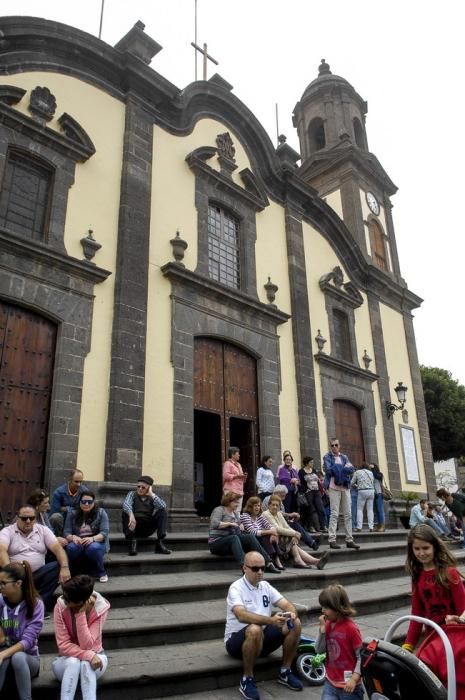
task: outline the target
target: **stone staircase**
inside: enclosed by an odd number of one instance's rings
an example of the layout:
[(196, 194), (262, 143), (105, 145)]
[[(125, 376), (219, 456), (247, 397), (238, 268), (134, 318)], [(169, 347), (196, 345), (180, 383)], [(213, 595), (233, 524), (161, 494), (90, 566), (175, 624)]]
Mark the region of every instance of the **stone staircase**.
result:
[[(95, 587), (111, 601), (112, 608), (105, 627), (104, 645), (110, 661), (107, 673), (99, 682), (99, 698), (111, 700), (138, 700), (180, 695), (188, 696), (237, 685), (240, 664), (226, 655), (223, 644), (226, 593), (230, 584), (240, 573), (235, 561), (211, 556), (206, 546), (206, 532), (195, 533), (187, 532), (169, 535), (167, 542), (174, 552), (169, 556), (153, 554), (153, 541), (142, 542), (137, 557), (128, 557), (123, 536), (112, 536), (107, 566), (109, 582)], [(337, 581), (346, 586), (357, 609), (357, 620), (364, 633), (382, 637), (389, 623), (409, 610), (410, 582), (404, 571), (407, 533), (401, 529), (382, 533), (360, 533), (357, 538), (362, 550), (331, 550), (329, 563), (323, 571), (287, 568), (281, 575), (270, 575), (269, 579), (282, 593), (305, 611), (301, 616), (306, 634), (315, 634), (319, 613), (318, 594), (326, 584)], [(53, 633), (53, 624), (51, 620), (45, 622), (40, 641), (42, 667), (40, 677), (33, 683), (33, 698), (52, 700), (59, 697), (59, 687), (51, 673), (51, 666), (56, 650)], [(279, 654), (275, 653), (258, 664), (256, 677), (262, 679), (275, 677)], [(459, 561), (464, 559), (465, 551), (452, 544)], [(320, 551), (327, 549), (327, 540), (322, 536)]]

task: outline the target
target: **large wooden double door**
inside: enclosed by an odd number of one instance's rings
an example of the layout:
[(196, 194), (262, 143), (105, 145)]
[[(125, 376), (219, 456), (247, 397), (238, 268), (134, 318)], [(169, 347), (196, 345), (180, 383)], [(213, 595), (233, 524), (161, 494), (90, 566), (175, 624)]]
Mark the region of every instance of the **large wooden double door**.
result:
[(234, 445), (240, 448), (242, 468), (248, 473), (245, 492), (252, 496), (255, 486), (255, 469), (259, 459), (257, 383), (256, 360), (237, 347), (219, 340), (198, 337), (195, 341), (194, 364), (194, 501), (199, 513), (208, 514), (220, 502), (222, 491), (222, 464), (226, 457), (228, 447)]
[(45, 318), (24, 309), (0, 301), (0, 512), (5, 522), (11, 521), (18, 506), (24, 502), (33, 490), (41, 485), (44, 467), (56, 337), (56, 326)]
[(341, 400), (335, 400), (333, 404), (334, 409), (335, 435), (339, 440), (342, 452), (347, 455), (349, 459), (354, 466), (360, 466), (365, 459), (365, 450), (362, 427), (361, 412), (359, 408), (353, 404), (349, 402)]

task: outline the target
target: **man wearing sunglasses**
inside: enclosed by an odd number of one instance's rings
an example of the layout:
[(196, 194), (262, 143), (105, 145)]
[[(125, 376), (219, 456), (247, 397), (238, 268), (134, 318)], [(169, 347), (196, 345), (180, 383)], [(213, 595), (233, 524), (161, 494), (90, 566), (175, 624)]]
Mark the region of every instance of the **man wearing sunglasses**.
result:
[(330, 451), (323, 456), (323, 464), (325, 475), (324, 485), (330, 501), (330, 519), (328, 529), (328, 541), (331, 549), (340, 549), (341, 547), (336, 541), (339, 513), (342, 513), (347, 548), (358, 550), (361, 546), (353, 541), (350, 484), (355, 469), (345, 454), (341, 454), (339, 440), (333, 437), (330, 441)]
[(128, 493), (123, 503), (122, 510), (122, 525), (124, 534), (129, 543), (129, 556), (137, 555), (137, 538), (148, 538), (157, 530), (157, 539), (155, 545), (155, 553), (166, 554), (171, 554), (171, 550), (163, 544), (163, 540), (166, 536), (168, 516), (165, 501), (155, 494), (152, 487), (154, 482), (152, 477), (143, 475), (138, 480), (136, 489)]
[[(53, 595), (58, 583), (62, 583), (69, 579), (70, 575), (67, 558), (64, 550), (51, 530), (47, 527), (35, 523), (36, 516), (35, 509), (29, 505), (19, 507), (15, 523), (4, 528), (0, 532), (0, 568), (13, 561), (28, 561), (31, 567), (35, 586), (43, 599), (46, 611), (51, 611), (54, 603)], [(45, 564), (45, 557), (48, 550), (55, 556), (56, 560)]]
[[(265, 563), (263, 556), (259, 552), (251, 551), (245, 555), (243, 567), (244, 576), (233, 583), (229, 589), (227, 599), (227, 615), (224, 639), (227, 651), (232, 657), (243, 660), (243, 674), (240, 681), (239, 690), (243, 696), (249, 700), (260, 700), (253, 673), (256, 660), (259, 656), (265, 656), (282, 646), (283, 650), (281, 667), (278, 676), (278, 682), (295, 691), (302, 691), (303, 685), (290, 668), (295, 656), (301, 633), (301, 623), (297, 616), (295, 607), (263, 578)], [(279, 608), (279, 612), (273, 612), (273, 606)]]

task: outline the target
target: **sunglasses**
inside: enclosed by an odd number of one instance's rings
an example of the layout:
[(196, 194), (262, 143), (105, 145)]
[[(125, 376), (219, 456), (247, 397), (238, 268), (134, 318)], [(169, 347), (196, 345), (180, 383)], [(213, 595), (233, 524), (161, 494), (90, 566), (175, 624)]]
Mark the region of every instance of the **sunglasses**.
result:
[(93, 504), (95, 499), (84, 499), (86, 500), (81, 499), (80, 503), (82, 504), (80, 505), (89, 505)]
[(255, 573), (262, 572), (264, 572), (265, 568), (264, 566), (254, 566), (244, 565)]
[(331, 447), (339, 447), (339, 443), (333, 443), (332, 442)]
[(18, 516), (20, 515), (16, 516), (22, 521), (25, 522), (30, 521), (34, 521), (36, 517), (35, 515), (33, 516)]

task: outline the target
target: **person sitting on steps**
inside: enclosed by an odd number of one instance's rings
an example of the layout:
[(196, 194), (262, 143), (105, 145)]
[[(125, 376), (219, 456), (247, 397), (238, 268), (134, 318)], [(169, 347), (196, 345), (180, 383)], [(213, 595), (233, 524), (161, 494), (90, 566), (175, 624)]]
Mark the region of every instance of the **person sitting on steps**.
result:
[(168, 515), (165, 502), (155, 494), (152, 488), (154, 481), (152, 477), (143, 475), (138, 480), (136, 490), (128, 492), (122, 506), (122, 525), (124, 534), (129, 543), (129, 556), (137, 555), (137, 538), (147, 538), (157, 531), (157, 540), (155, 544), (155, 553), (166, 554), (171, 554), (171, 550), (162, 543), (166, 536)]

